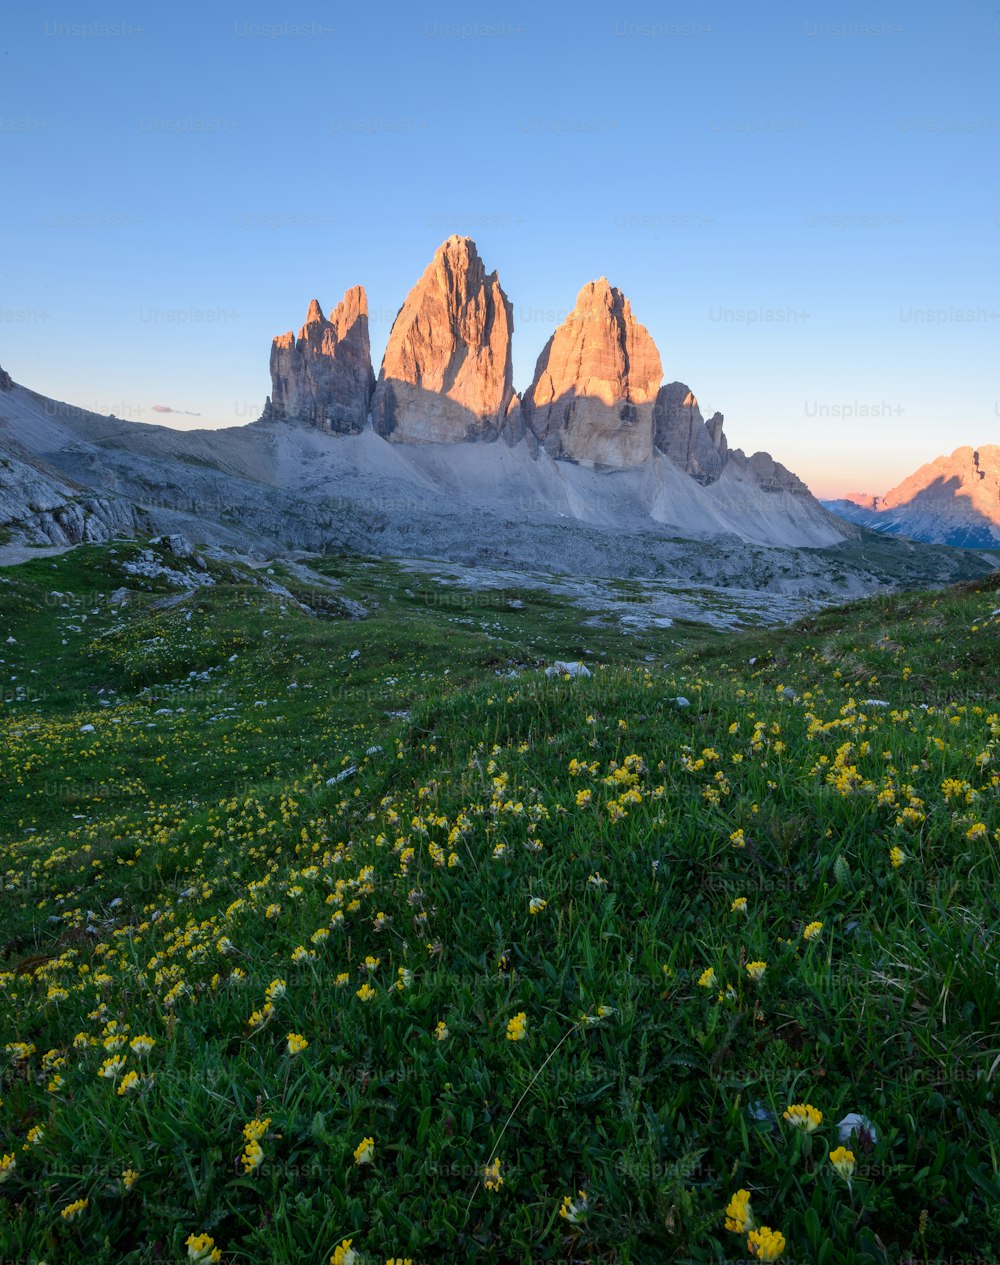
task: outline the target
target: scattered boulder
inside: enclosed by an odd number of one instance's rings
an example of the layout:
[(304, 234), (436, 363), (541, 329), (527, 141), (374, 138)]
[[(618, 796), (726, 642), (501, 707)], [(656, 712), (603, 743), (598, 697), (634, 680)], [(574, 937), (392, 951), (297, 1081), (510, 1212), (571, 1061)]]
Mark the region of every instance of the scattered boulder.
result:
[(580, 661), (574, 662), (556, 661), (545, 669), (545, 676), (550, 677), (557, 677), (568, 676), (573, 678), (580, 677), (588, 677), (592, 675), (589, 669)]

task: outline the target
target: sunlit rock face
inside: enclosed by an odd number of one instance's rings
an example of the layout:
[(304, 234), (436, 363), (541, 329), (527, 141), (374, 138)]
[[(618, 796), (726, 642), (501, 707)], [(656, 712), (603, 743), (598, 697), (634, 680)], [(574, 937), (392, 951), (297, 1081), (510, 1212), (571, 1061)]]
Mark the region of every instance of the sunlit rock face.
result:
[(390, 334), (373, 401), (372, 416), (375, 431), (392, 442), (433, 443), (498, 438), (516, 411), (512, 379), (511, 338), (513, 330), (513, 310), (495, 272), (488, 274), (472, 239), (455, 235), (443, 243), (402, 306)]
[(1000, 541), (1000, 446), (988, 444), (977, 447), (963, 446), (922, 466), (883, 496), (852, 492), (840, 500), (825, 503), (850, 520), (889, 534), (905, 536), (920, 541), (958, 546), (996, 548)]
[(704, 485), (712, 483), (720, 477), (728, 456), (727, 440), (723, 433), (723, 414), (717, 413), (707, 422), (703, 419), (697, 399), (686, 384), (675, 382), (660, 387), (654, 406), (654, 445), (683, 471)]
[(596, 466), (623, 468), (639, 466), (651, 458), (653, 449), (653, 404), (663, 375), (659, 354), (647, 329), (634, 318), (629, 300), (603, 277), (582, 287), (573, 310), (552, 336), (539, 357), (532, 383), (520, 404), (524, 423), (551, 456)]
[(338, 434), (358, 433), (365, 427), (375, 386), (370, 350), (367, 300), (363, 286), (350, 288), (327, 320), (317, 300), (313, 300), (297, 339), (291, 331), (273, 339), (270, 363), (272, 391), (264, 410), (264, 418), (301, 421)]

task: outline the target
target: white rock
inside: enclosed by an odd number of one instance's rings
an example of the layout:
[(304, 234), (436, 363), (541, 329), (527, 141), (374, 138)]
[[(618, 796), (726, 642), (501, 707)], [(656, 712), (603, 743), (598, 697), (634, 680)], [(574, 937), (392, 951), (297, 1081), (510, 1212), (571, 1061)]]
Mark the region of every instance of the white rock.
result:
[(590, 671), (582, 662), (570, 663), (562, 661), (556, 661), (545, 669), (545, 675), (551, 677), (567, 675), (571, 677), (588, 677), (592, 675)]
[(326, 785), (331, 786), (339, 783), (355, 775), (358, 771), (357, 766), (350, 766), (337, 775), (327, 780)]
[(877, 1143), (878, 1136), (873, 1124), (868, 1118), (861, 1114), (852, 1112), (846, 1115), (837, 1125), (840, 1143), (846, 1143), (850, 1140), (852, 1133), (860, 1134), (864, 1132), (871, 1136), (872, 1143)]

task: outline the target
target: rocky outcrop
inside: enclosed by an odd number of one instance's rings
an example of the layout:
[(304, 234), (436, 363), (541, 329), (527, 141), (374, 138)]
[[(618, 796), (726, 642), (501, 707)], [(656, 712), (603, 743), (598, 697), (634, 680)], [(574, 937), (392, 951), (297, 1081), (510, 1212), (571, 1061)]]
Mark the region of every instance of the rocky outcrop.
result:
[(9, 392), (13, 390), (13, 383), (9, 374), (0, 366), (0, 391)]
[(723, 431), (723, 414), (717, 413), (706, 423), (703, 418), (696, 397), (684, 383), (675, 382), (662, 386), (657, 394), (653, 413), (654, 445), (683, 471), (705, 486), (720, 478), (728, 456), (728, 446)]
[(622, 468), (639, 466), (651, 458), (653, 446), (653, 405), (663, 375), (659, 354), (648, 331), (635, 320), (629, 301), (603, 278), (584, 286), (569, 317), (554, 333), (538, 358), (533, 381), (522, 401), (521, 412), (526, 426), (544, 446), (549, 455), (595, 466)]
[(730, 452), (728, 459), (740, 469), (748, 473), (763, 491), (771, 493), (786, 492), (812, 500), (812, 495), (805, 483), (783, 465), (775, 460), (767, 452), (756, 452), (748, 457), (741, 450), (737, 449)]
[(134, 535), (137, 530), (148, 529), (148, 520), (144, 512), (124, 499), (73, 487), (15, 451), (0, 436), (0, 538), (27, 544), (65, 546), (83, 543), (100, 543), (117, 537)]
[(488, 275), (472, 239), (455, 235), (445, 241), (405, 301), (393, 324), (373, 400), (372, 417), (375, 431), (393, 442), (426, 443), (496, 439), (507, 425), (513, 402), (511, 343), (514, 311), (494, 272)]
[(354, 286), (326, 319), (317, 300), (312, 301), (297, 340), (291, 331), (273, 339), (270, 363), (272, 390), (264, 409), (264, 419), (301, 421), (338, 434), (358, 433), (365, 428), (375, 384), (370, 352), (367, 299), (363, 287)]

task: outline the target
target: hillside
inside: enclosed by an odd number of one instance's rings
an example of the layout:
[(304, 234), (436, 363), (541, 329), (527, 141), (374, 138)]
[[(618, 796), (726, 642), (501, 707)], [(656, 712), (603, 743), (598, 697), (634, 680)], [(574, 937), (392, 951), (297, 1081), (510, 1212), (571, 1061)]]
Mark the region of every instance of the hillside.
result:
[[(713, 482), (705, 486), (660, 453), (639, 469), (602, 471), (532, 451), (527, 443), (404, 444), (388, 442), (373, 431), (334, 435), (294, 421), (265, 421), (221, 431), (181, 431), (94, 414), (13, 384), (0, 394), (0, 563), (22, 559), (35, 546), (56, 546), (152, 532), (182, 533), (197, 544), (263, 558), (291, 550), (344, 551), (572, 577), (622, 577), (796, 596), (817, 603), (862, 595), (883, 588), (949, 583), (991, 570), (979, 554), (870, 536), (822, 508), (812, 497), (760, 485), (767, 467), (732, 459)], [(29, 460), (44, 479), (41, 496), (21, 471)]]
[[(140, 543), (90, 547), (0, 573), (4, 854), (0, 866), (0, 1010), (8, 1057), (0, 1086), (0, 1241), (9, 1260), (116, 1263), (221, 1258), (275, 1262), (746, 1260), (747, 1237), (724, 1228), (726, 1205), (746, 1189), (756, 1221), (782, 1233), (787, 1260), (859, 1263), (976, 1256), (1000, 1238), (996, 1108), (997, 771), (1000, 591), (993, 579), (939, 592), (883, 596), (817, 614), (790, 628), (723, 636), (690, 623), (661, 627), (592, 620), (544, 589), (461, 587), (372, 560), (319, 559), (260, 567)], [(814, 1133), (799, 1131), (783, 1114), (798, 1103), (823, 1113)], [(827, 1159), (842, 1138), (855, 1157), (850, 1185)], [(586, 660), (591, 676), (545, 675), (555, 659)]]

